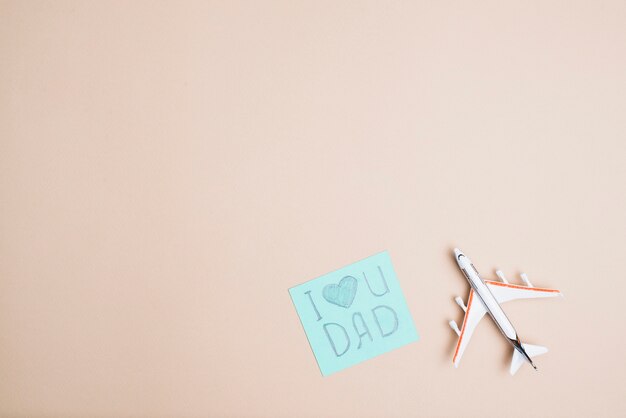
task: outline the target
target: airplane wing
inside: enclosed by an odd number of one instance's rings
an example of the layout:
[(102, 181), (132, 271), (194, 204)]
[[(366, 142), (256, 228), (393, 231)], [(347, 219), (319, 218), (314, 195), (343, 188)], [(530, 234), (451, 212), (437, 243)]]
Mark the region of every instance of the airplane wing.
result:
[(536, 298), (542, 298), (562, 296), (561, 292), (556, 289), (541, 288), (532, 286), (525, 286), (517, 285), (495, 281), (491, 281), (485, 280), (485, 283), (493, 295), (499, 303), (502, 303), (514, 300)]
[(474, 290), (471, 288), (469, 295), (468, 301), (462, 327), (460, 331), (458, 340), (453, 359), (454, 366), (458, 367), (462, 356), (476, 327), (487, 311), (480, 299), (474, 297)]

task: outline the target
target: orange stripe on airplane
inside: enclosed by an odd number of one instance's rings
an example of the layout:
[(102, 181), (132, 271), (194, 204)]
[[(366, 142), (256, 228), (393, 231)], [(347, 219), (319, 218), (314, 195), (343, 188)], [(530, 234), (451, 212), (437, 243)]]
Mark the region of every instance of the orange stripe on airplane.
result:
[(472, 288), (470, 291), (469, 299), (468, 301), (466, 314), (464, 319), (461, 331), (457, 345), (453, 359), (453, 363), (455, 362), (465, 329), (467, 324), (471, 307), (474, 291)]
[(550, 292), (559, 293), (559, 290), (555, 289), (540, 288), (534, 287), (529, 287), (517, 285), (508, 284), (500, 282), (492, 281), (485, 281), (486, 283), (498, 286), (511, 288), (516, 289), (521, 289), (526, 290), (537, 291)]

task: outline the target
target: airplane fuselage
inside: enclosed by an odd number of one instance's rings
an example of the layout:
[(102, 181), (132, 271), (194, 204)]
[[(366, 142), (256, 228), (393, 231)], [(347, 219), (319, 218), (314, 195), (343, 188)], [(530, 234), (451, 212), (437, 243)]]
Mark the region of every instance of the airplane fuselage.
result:
[(455, 257), (458, 265), (467, 279), (472, 289), (502, 333), (506, 339), (516, 350), (520, 352), (533, 367), (536, 368), (534, 364), (524, 349), (522, 345), (515, 329), (498, 302), (489, 289), (468, 257), (458, 249), (455, 249)]

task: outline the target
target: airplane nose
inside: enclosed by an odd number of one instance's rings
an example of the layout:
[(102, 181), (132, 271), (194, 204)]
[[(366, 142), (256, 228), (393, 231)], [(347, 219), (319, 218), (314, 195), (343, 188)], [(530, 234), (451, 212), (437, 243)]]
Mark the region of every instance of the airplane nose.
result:
[(454, 248), (454, 253), (456, 258), (458, 259), (460, 255), (463, 255), (462, 251), (457, 248)]

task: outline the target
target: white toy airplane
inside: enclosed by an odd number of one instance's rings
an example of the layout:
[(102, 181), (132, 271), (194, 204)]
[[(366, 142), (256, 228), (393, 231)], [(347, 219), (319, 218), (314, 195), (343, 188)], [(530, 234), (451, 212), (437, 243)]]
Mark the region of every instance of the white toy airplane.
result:
[(455, 300), (465, 313), (463, 324), (460, 331), (455, 321), (450, 321), (449, 324), (459, 337), (453, 359), (454, 366), (458, 367), (461, 358), (477, 325), (486, 313), (490, 315), (506, 339), (514, 348), (510, 371), (513, 376), (525, 361), (531, 364), (537, 370), (531, 358), (547, 352), (547, 348), (539, 346), (521, 343), (519, 338), (513, 326), (499, 304), (513, 300), (520, 299), (553, 297), (562, 295), (558, 290), (534, 287), (530, 282), (525, 274), (520, 274), (527, 286), (509, 284), (501, 271), (495, 272), (502, 281), (486, 281), (482, 279), (469, 258), (458, 249), (454, 249), (456, 261), (471, 286), (467, 306), (463, 302), (461, 298), (457, 296)]

